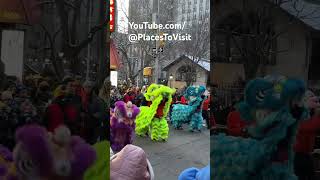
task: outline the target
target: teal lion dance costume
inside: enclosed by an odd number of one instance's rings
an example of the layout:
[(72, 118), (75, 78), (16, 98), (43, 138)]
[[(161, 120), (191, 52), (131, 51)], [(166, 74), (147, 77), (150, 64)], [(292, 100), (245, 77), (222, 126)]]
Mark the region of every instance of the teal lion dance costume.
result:
[(293, 165), (293, 145), (299, 121), (307, 118), (308, 114), (307, 110), (300, 104), (305, 91), (305, 87), (304, 82), (296, 79), (290, 79), (280, 76), (267, 76), (265, 79), (259, 78), (249, 82), (245, 90), (245, 101), (237, 105), (237, 109), (240, 113), (243, 120), (254, 122), (246, 130), (250, 138), (233, 137), (222, 134), (211, 136), (211, 178), (219, 180), (298, 180), (294, 174)]
[(136, 126), (135, 131), (137, 135), (142, 136), (146, 136), (147, 134), (151, 135), (151, 139), (156, 141), (160, 141), (162, 140), (167, 141), (169, 133), (169, 129), (168, 124), (166, 118), (169, 111), (172, 100), (172, 96), (175, 92), (175, 90), (163, 85), (151, 84), (148, 89), (144, 95), (147, 102), (148, 100), (148, 106), (140, 106), (140, 113), (136, 119)]
[(174, 128), (178, 129), (182, 129), (182, 124), (187, 123), (189, 123), (190, 127), (190, 130), (196, 130), (200, 131), (202, 126), (203, 121), (202, 112), (202, 104), (205, 99), (202, 97), (206, 89), (204, 86), (189, 86), (186, 91), (184, 95), (189, 102), (188, 105), (178, 104), (174, 105), (172, 110), (171, 119)]

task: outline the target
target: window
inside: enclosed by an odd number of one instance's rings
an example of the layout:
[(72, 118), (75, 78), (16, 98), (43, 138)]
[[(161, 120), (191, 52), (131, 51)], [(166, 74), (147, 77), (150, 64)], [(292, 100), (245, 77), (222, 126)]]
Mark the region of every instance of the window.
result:
[[(256, 49), (266, 48), (270, 47), (270, 53), (267, 53), (265, 58), (263, 58), (265, 64), (270, 65), (274, 65), (276, 62), (276, 57), (275, 53), (271, 53), (276, 51), (277, 47), (277, 39), (272, 40), (274, 41), (269, 41), (263, 44), (256, 44), (259, 43), (256, 38), (247, 38), (246, 34), (252, 32), (242, 31), (240, 27), (241, 27), (241, 20), (242, 22), (241, 16), (237, 15), (232, 15), (225, 19), (221, 25), (219, 25), (219, 30), (215, 33), (216, 37), (216, 43), (215, 41), (216, 51), (219, 60), (237, 62), (241, 62), (244, 58), (248, 58), (246, 55), (242, 57), (242, 52), (250, 51), (254, 53), (255, 56)], [(271, 26), (269, 32), (273, 32), (272, 28)], [(252, 18), (255, 15), (251, 15)], [(231, 33), (235, 31), (237, 33)]]
[(194, 67), (193, 69), (190, 65), (185, 65), (178, 68), (178, 69), (176, 73), (176, 81), (185, 81), (192, 80), (190, 81), (195, 82), (197, 77), (196, 71)]

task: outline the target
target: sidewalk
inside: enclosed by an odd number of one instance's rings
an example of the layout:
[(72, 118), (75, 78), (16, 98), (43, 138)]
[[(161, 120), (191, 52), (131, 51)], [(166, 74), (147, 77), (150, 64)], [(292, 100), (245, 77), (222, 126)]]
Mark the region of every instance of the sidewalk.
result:
[(136, 137), (134, 144), (144, 149), (153, 167), (155, 175), (155, 180), (176, 180), (181, 172), (185, 169), (191, 167), (196, 167), (201, 168), (208, 165), (210, 156), (209, 157), (210, 143), (210, 131), (203, 128), (202, 133), (192, 133), (188, 131), (188, 127), (184, 125), (184, 130), (174, 130), (174, 128), (170, 127), (170, 133), (169, 137), (168, 142), (152, 142), (150, 138)]

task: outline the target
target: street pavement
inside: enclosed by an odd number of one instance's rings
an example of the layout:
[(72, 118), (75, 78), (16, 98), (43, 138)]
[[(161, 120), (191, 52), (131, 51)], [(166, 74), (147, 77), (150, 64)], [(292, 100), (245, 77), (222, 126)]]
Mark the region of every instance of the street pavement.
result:
[(201, 168), (207, 166), (210, 160), (209, 152), (210, 148), (210, 131), (204, 127), (201, 133), (197, 132), (192, 133), (188, 131), (188, 127), (184, 125), (184, 130), (175, 130), (171, 125), (170, 127), (169, 138), (167, 142), (153, 142), (150, 138), (146, 137), (136, 137), (134, 144), (143, 148), (147, 155), (147, 156), (153, 167), (155, 175), (155, 180), (176, 180), (181, 172), (185, 169), (191, 167)]

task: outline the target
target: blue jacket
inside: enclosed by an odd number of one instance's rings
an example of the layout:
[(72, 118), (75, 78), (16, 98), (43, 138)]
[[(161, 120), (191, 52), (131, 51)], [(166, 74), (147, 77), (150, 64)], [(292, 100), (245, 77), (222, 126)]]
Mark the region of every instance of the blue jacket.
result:
[(183, 171), (178, 178), (178, 180), (210, 180), (210, 167), (209, 165), (201, 169), (193, 168), (189, 168)]

